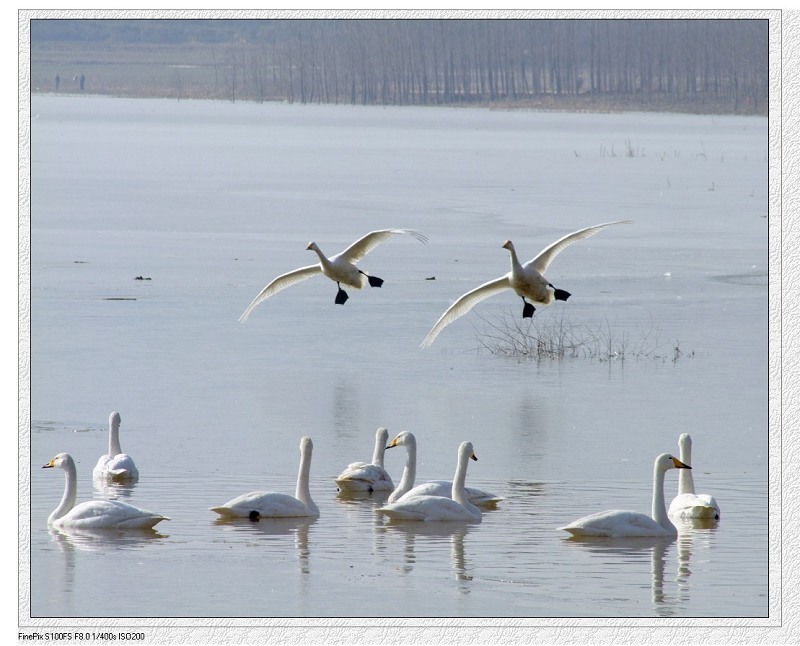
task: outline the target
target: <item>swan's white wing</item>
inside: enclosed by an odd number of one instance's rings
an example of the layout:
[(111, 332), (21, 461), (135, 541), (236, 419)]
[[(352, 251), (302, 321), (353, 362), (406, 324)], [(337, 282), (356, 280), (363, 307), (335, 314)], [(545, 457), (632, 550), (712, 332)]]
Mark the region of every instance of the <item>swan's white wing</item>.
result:
[(93, 472), (93, 478), (98, 479), (122, 480), (139, 478), (139, 473), (132, 458), (127, 454), (122, 453), (112, 457), (106, 455), (101, 457)]
[(408, 498), (404, 498), (394, 503), (388, 504), (376, 510), (394, 519), (405, 520), (432, 521), (481, 521), (481, 513), (475, 508), (476, 514), (472, 514), (462, 505), (450, 498), (435, 496), (421, 495)]
[(336, 257), (341, 258), (346, 260), (351, 263), (356, 263), (364, 257), (367, 253), (386, 240), (396, 235), (409, 235), (424, 243), (428, 242), (427, 237), (413, 230), (401, 229), (388, 229), (372, 231), (353, 243)]
[[(452, 481), (440, 480), (436, 480), (417, 485), (403, 495), (399, 500), (421, 495), (426, 495), (452, 498)], [(490, 505), (499, 502), (502, 498), (491, 493), (475, 488), (469, 487), (465, 487), (467, 497), (472, 504), (477, 505)]]
[(579, 240), (592, 236), (604, 228), (617, 224), (624, 223), (631, 223), (631, 220), (624, 220), (605, 223), (596, 225), (579, 230), (566, 235), (550, 245), (542, 251), (532, 260), (526, 265), (532, 265), (535, 270), (542, 274), (546, 271), (550, 263), (557, 254), (566, 247)]
[(53, 524), (81, 528), (151, 528), (160, 521), (169, 519), (169, 518), (122, 502), (110, 500), (92, 500), (77, 505), (65, 515), (55, 521)]
[(654, 519), (647, 515), (639, 512), (623, 510), (610, 510), (583, 517), (559, 529), (566, 531), (576, 536), (590, 537), (589, 536), (614, 538), (619, 537), (654, 536), (664, 536), (665, 530)]
[(391, 478), (384, 468), (370, 463), (351, 463), (336, 479), (336, 483), (342, 491), (360, 491), (364, 490), (377, 491), (392, 491), (394, 488)]
[(434, 341), (437, 335), (448, 325), (471, 310), (479, 302), (495, 294), (511, 287), (508, 274), (500, 278), (490, 281), (466, 293), (457, 299), (444, 313), (435, 324), (423, 341), (421, 347), (429, 347)]
[(669, 515), (684, 518), (720, 518), (720, 511), (719, 506), (716, 501), (712, 496), (705, 494), (680, 494), (672, 500), (669, 509)]
[(254, 511), (261, 517), (292, 517), (312, 515), (306, 505), (296, 498), (287, 494), (276, 492), (270, 492), (254, 491), (237, 497), (218, 507), (209, 508), (223, 518), (249, 518)]
[(308, 279), (317, 274), (321, 273), (321, 268), (319, 264), (315, 264), (297, 269), (286, 273), (277, 277), (268, 284), (253, 300), (238, 320), (241, 322), (245, 322), (254, 308), (269, 297), (286, 288), (301, 281)]
[(106, 466), (113, 457), (109, 455), (103, 455), (99, 458), (98, 462), (93, 470), (93, 478), (103, 478), (106, 468)]

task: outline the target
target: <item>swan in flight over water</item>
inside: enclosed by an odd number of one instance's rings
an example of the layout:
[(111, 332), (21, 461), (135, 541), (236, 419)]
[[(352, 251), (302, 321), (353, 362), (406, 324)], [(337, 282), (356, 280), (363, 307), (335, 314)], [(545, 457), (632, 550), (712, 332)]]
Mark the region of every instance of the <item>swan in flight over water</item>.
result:
[(55, 510), (48, 516), (48, 524), (57, 527), (67, 527), (79, 529), (151, 529), (158, 523), (169, 518), (119, 501), (94, 499), (76, 505), (77, 481), (76, 465), (72, 457), (67, 453), (60, 453), (41, 468), (60, 468), (65, 472), (66, 478), (65, 490), (61, 501)]
[(367, 282), (372, 287), (381, 287), (384, 281), (376, 276), (368, 275), (360, 269), (356, 265), (367, 253), (386, 240), (397, 235), (409, 235), (424, 243), (428, 242), (427, 237), (415, 231), (404, 229), (386, 229), (372, 231), (353, 243), (342, 252), (329, 258), (325, 256), (315, 242), (310, 242), (306, 249), (315, 252), (319, 258), (319, 263), (299, 268), (276, 277), (255, 297), (239, 319), (240, 322), (245, 322), (254, 308), (269, 297), (290, 286), (321, 273), (337, 283), (338, 290), (335, 299), (336, 304), (343, 305), (349, 298), (341, 284), (361, 290)]
[(100, 457), (93, 471), (93, 478), (98, 480), (123, 481), (133, 481), (138, 480), (139, 476), (138, 470), (130, 456), (122, 452), (119, 439), (119, 430), (121, 419), (119, 412), (113, 411), (109, 417), (109, 449), (107, 454)]
[(559, 528), (579, 538), (592, 537), (616, 538), (623, 537), (654, 537), (677, 536), (677, 529), (669, 519), (665, 504), (663, 485), (666, 471), (673, 468), (684, 469), (691, 469), (691, 467), (671, 455), (665, 453), (658, 456), (654, 463), (652, 502), (652, 516), (640, 512), (620, 510), (610, 510), (589, 515), (574, 521), (566, 526)]
[[(669, 515), (682, 518), (707, 518), (720, 519), (720, 506), (712, 495), (695, 493), (692, 471), (686, 470), (680, 472), (678, 494), (672, 501), (669, 508)], [(692, 441), (689, 433), (682, 433), (679, 438), (680, 458), (682, 462), (691, 463), (691, 451)]]
[(475, 305), (487, 298), (505, 290), (512, 289), (523, 301), (523, 318), (531, 318), (535, 310), (534, 303), (543, 307), (557, 300), (566, 301), (571, 294), (561, 289), (555, 288), (543, 275), (554, 257), (562, 250), (576, 241), (590, 237), (608, 226), (632, 222), (625, 220), (600, 224), (578, 230), (563, 237), (548, 246), (533, 259), (523, 265), (519, 261), (512, 241), (508, 240), (501, 246), (510, 252), (511, 270), (503, 276), (485, 283), (459, 297), (444, 313), (435, 324), (421, 344), (423, 348), (430, 346), (441, 331), (448, 325), (471, 310)]
[(387, 447), (388, 437), (388, 429), (381, 427), (376, 432), (376, 437), (372, 463), (356, 462), (349, 464), (346, 468), (335, 480), (341, 492), (371, 491), (391, 491), (395, 488), (392, 480), (384, 467), (384, 454)]

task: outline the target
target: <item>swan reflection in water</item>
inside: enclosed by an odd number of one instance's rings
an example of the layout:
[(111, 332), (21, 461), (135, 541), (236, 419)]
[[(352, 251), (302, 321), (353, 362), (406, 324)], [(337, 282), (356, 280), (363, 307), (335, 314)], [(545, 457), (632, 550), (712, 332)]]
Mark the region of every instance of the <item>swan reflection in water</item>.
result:
[[(428, 523), (392, 519), (376, 526), (376, 540), (386, 542), (386, 546), (383, 550), (388, 556), (402, 554), (402, 561), (396, 568), (399, 574), (410, 574), (418, 562), (424, 568), (424, 562), (431, 559), (440, 560), (445, 546), (449, 544), (451, 564), (455, 580), (465, 582), (471, 581), (473, 577), (465, 552), (465, 539), (468, 534), (476, 529), (476, 525), (460, 522), (446, 522)], [(388, 544), (397, 540), (403, 544), (401, 550)], [(467, 592), (467, 587), (461, 590)]]
[[(565, 543), (578, 545), (594, 557), (600, 558), (604, 567), (609, 565), (622, 567), (634, 563), (641, 563), (643, 558), (650, 554), (651, 585), (653, 609), (658, 616), (676, 616), (684, 614), (689, 605), (691, 566), (693, 552), (708, 543), (712, 535), (708, 530), (715, 530), (717, 521), (713, 519), (682, 519), (677, 521), (680, 532), (677, 537), (637, 537), (615, 538), (578, 537), (574, 536), (564, 539)], [(673, 577), (671, 568), (667, 565), (669, 554), (673, 546), (676, 546), (676, 565)], [(670, 585), (673, 580), (676, 586)]]
[(109, 548), (132, 549), (143, 547), (168, 536), (159, 532), (155, 529), (130, 529), (122, 530), (114, 528), (105, 528), (88, 529), (65, 526), (49, 526), (48, 530), (53, 540), (64, 552), (71, 552), (75, 550), (94, 552), (107, 552)]
[(138, 481), (129, 481), (125, 482), (97, 479), (92, 481), (92, 488), (96, 497), (103, 499), (115, 500), (122, 499), (129, 499), (139, 485)]
[(228, 518), (219, 518), (213, 521), (213, 525), (221, 527), (227, 532), (231, 532), (242, 540), (256, 539), (261, 540), (285, 540), (281, 537), (294, 536), (295, 547), (298, 563), (298, 567), (301, 574), (310, 574), (310, 562), (309, 533), (310, 527), (318, 521), (318, 517), (289, 517), (277, 518), (263, 517), (258, 519)]
[(145, 549), (150, 546), (160, 544), (168, 535), (163, 534), (154, 529), (131, 529), (121, 530), (113, 528), (98, 528), (90, 529), (50, 525), (47, 530), (62, 556), (60, 567), (52, 567), (48, 572), (48, 588), (53, 598), (62, 599), (66, 604), (74, 596), (77, 587), (76, 578), (82, 570), (79, 566), (80, 553), (86, 552), (100, 554), (102, 558), (114, 550), (128, 550)]

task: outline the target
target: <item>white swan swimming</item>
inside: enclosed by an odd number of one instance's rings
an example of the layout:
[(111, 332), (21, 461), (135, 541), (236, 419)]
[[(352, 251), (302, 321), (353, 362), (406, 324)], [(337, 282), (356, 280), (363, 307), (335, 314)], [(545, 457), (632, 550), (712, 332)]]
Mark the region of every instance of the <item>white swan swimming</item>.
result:
[(319, 509), (310, 496), (309, 481), (313, 444), (311, 439), (303, 436), (300, 443), (301, 460), (297, 480), (295, 496), (276, 492), (255, 491), (241, 495), (220, 506), (209, 508), (223, 519), (247, 518), (256, 522), (259, 518), (302, 517), (319, 517)]
[(69, 527), (81, 529), (149, 529), (161, 521), (170, 518), (114, 500), (91, 500), (76, 505), (77, 474), (74, 459), (67, 453), (60, 453), (41, 468), (60, 468), (66, 473), (66, 486), (61, 502), (48, 518), (48, 524), (57, 527)]
[(388, 504), (376, 510), (394, 519), (424, 521), (453, 521), (480, 522), (482, 518), (481, 511), (469, 501), (465, 487), (465, 481), (469, 459), (477, 460), (471, 442), (462, 442), (458, 450), (458, 460), (450, 497), (428, 495), (404, 496), (399, 500)]
[[(451, 498), (453, 481), (438, 480), (414, 486), (416, 475), (416, 462), (417, 446), (416, 439), (413, 433), (405, 431), (398, 434), (386, 448), (393, 448), (399, 446), (405, 446), (407, 451), (406, 462), (399, 484), (390, 495), (387, 502), (392, 503), (410, 495), (430, 495)], [(473, 505), (491, 506), (502, 500), (499, 496), (476, 488), (466, 487), (466, 493), (469, 500)]]
[(306, 249), (314, 251), (321, 261), (317, 264), (302, 267), (281, 275), (272, 280), (253, 300), (238, 320), (245, 322), (254, 308), (266, 299), (287, 287), (321, 273), (337, 283), (338, 289), (334, 303), (343, 305), (348, 299), (347, 293), (342, 289), (341, 284), (360, 289), (368, 282), (371, 287), (381, 287), (384, 281), (377, 277), (366, 274), (355, 265), (369, 252), (383, 242), (396, 235), (409, 235), (424, 243), (428, 241), (425, 236), (415, 231), (404, 229), (387, 229), (372, 231), (353, 243), (343, 251), (329, 258), (324, 255), (315, 242), (309, 243)]
[(668, 517), (665, 504), (663, 485), (666, 471), (673, 468), (690, 469), (692, 468), (669, 454), (665, 453), (658, 456), (654, 463), (652, 503), (652, 516), (639, 512), (619, 510), (605, 511), (583, 517), (559, 529), (566, 531), (577, 537), (653, 537), (677, 535), (677, 530)]
[(388, 429), (381, 427), (376, 432), (375, 446), (371, 463), (359, 462), (352, 463), (335, 479), (340, 491), (345, 492), (367, 491), (371, 492), (378, 491), (390, 491), (394, 489), (393, 481), (384, 467), (384, 454), (388, 440)]
[[(720, 508), (714, 497), (706, 494), (695, 494), (692, 470), (682, 470), (679, 475), (679, 482), (678, 495), (672, 500), (668, 512), (670, 516), (685, 518), (720, 518)], [(682, 433), (679, 437), (680, 459), (683, 463), (691, 464), (691, 451), (692, 441), (689, 433)]]
[(531, 318), (535, 310), (534, 303), (538, 305), (548, 305), (555, 300), (566, 301), (570, 293), (554, 287), (543, 275), (553, 258), (563, 249), (576, 241), (590, 237), (604, 228), (615, 224), (630, 223), (630, 219), (600, 224), (573, 232), (561, 238), (544, 249), (533, 259), (522, 265), (518, 259), (513, 243), (509, 239), (501, 246), (510, 252), (511, 270), (503, 276), (485, 283), (459, 297), (442, 315), (432, 328), (421, 344), (423, 348), (431, 345), (439, 333), (448, 325), (471, 310), (476, 304), (502, 291), (512, 289), (523, 301), (523, 318)]
[(122, 452), (119, 439), (119, 429), (121, 418), (119, 412), (113, 411), (109, 417), (109, 447), (108, 454), (101, 456), (93, 470), (93, 479), (120, 481), (132, 481), (139, 479), (139, 472), (131, 456)]

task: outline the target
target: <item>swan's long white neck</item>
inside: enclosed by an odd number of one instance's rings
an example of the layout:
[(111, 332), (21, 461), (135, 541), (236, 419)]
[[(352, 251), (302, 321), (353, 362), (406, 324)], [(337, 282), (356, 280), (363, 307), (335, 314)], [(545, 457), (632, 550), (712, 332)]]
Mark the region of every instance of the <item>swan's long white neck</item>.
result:
[(416, 455), (417, 449), (415, 440), (409, 437), (405, 441), (406, 451), (407, 449), (406, 461), (401, 480), (396, 489), (389, 496), (388, 502), (394, 502), (410, 490), (414, 485), (416, 474)]
[(462, 445), (459, 450), (458, 460), (451, 491), (451, 495), (452, 499), (465, 507), (474, 515), (480, 516), (480, 512), (469, 500), (465, 486), (468, 465), (472, 452), (472, 447), (468, 445)]
[(109, 420), (109, 455), (112, 457), (122, 453), (119, 438), (119, 429), (121, 418), (117, 415), (112, 414)]
[(376, 442), (373, 455), (372, 464), (377, 466), (384, 467), (384, 456), (386, 445), (388, 438), (388, 429), (380, 428), (376, 434)]
[(317, 255), (319, 257), (321, 265), (326, 268), (331, 266), (331, 263), (327, 256), (326, 257), (315, 243), (310, 246), (310, 247)]
[(509, 242), (506, 246), (510, 254), (510, 258), (512, 273), (518, 273), (522, 271), (522, 267), (519, 261), (513, 244), (509, 240)]
[[(695, 494), (692, 470), (688, 469), (679, 469), (679, 487), (678, 491), (679, 495), (684, 494)], [(680, 454), (680, 461), (691, 466), (691, 438), (686, 434), (682, 434), (679, 440)]]
[(670, 520), (667, 513), (664, 495), (664, 483), (666, 470), (657, 463), (654, 467), (652, 508), (652, 518), (669, 533), (677, 533), (677, 530)]
[(53, 523), (69, 512), (75, 505), (77, 489), (77, 476), (75, 463), (70, 456), (60, 466), (65, 472), (65, 489), (61, 501), (54, 511), (48, 516), (48, 523)]
[(313, 445), (304, 443), (301, 449), (301, 460), (298, 474), (295, 497), (307, 506), (312, 511), (319, 513), (318, 508), (312, 499), (310, 493), (309, 483), (311, 462)]
[(463, 505), (468, 501), (465, 488), (466, 476), (469, 457), (469, 453), (462, 448), (459, 452), (457, 466), (452, 485), (451, 495), (452, 499)]

